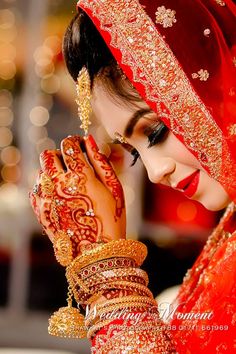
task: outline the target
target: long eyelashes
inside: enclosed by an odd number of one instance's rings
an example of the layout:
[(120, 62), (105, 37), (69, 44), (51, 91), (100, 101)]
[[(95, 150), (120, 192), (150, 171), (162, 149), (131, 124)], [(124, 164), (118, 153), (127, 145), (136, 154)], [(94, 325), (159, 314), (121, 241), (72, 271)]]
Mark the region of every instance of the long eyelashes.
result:
[[(144, 133), (147, 137), (148, 141), (148, 148), (150, 148), (155, 145), (164, 141), (168, 135), (169, 129), (163, 122), (157, 122), (159, 123), (151, 126), (149, 126), (145, 129)], [(120, 144), (134, 157), (130, 166), (134, 166), (137, 161), (140, 157), (140, 155), (138, 151), (129, 144), (127, 143), (122, 143), (117, 139), (116, 139), (112, 142), (115, 144)]]
[[(161, 122), (154, 128), (148, 128), (150, 134), (147, 136), (149, 144), (148, 147), (149, 148), (165, 140), (168, 134), (169, 130), (167, 126), (162, 122)], [(134, 157), (132, 162), (130, 166), (134, 166), (137, 161), (140, 157), (140, 155), (137, 150), (133, 148), (130, 152), (133, 157)]]
[(166, 137), (169, 130), (167, 126), (163, 123), (161, 122), (155, 129), (155, 130), (148, 135), (148, 139), (149, 143), (148, 148), (152, 147), (153, 146), (158, 143), (162, 142)]
[(130, 152), (133, 157), (133, 160), (130, 166), (132, 166), (130, 167), (134, 166), (137, 161), (140, 157), (140, 155), (137, 150), (133, 148)]

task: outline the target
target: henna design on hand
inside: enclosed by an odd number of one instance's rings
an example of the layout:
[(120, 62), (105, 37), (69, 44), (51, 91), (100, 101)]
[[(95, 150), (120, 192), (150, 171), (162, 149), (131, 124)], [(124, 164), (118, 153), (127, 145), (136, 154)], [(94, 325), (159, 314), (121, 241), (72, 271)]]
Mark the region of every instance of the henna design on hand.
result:
[(125, 206), (124, 201), (123, 190), (121, 185), (116, 176), (114, 171), (112, 167), (108, 165), (108, 162), (105, 157), (102, 157), (101, 154), (95, 153), (94, 157), (96, 161), (100, 161), (105, 172), (105, 178), (106, 184), (109, 188), (116, 201), (116, 208), (115, 221), (116, 219), (121, 217), (123, 210)]
[(112, 194), (116, 201), (116, 212), (114, 216), (116, 222), (118, 218), (120, 218), (125, 207), (123, 188), (114, 171), (110, 163), (105, 155), (100, 153), (95, 141), (91, 135), (89, 135), (88, 139), (92, 149), (93, 153), (93, 159), (99, 163), (99, 167), (105, 172), (103, 174), (99, 174), (100, 178), (102, 179), (104, 184), (105, 184)]
[[(62, 143), (62, 153), (55, 151), (45, 151), (40, 157), (43, 172), (41, 172), (38, 178), (38, 194), (30, 193), (30, 197), (31, 203), (39, 221), (53, 243), (57, 259), (62, 265), (66, 266), (86, 248), (90, 248), (95, 244), (101, 242), (107, 242), (111, 240), (110, 235), (104, 235), (103, 228), (103, 223), (99, 215), (96, 215), (95, 206), (92, 199), (89, 195), (89, 191), (87, 185), (91, 184), (91, 179), (96, 179), (94, 172), (81, 150), (80, 145), (81, 140), (77, 137), (71, 137), (66, 139)], [(115, 183), (117, 179), (111, 167), (103, 159), (101, 154), (101, 159), (100, 163), (105, 172), (106, 187), (111, 191), (116, 203), (116, 218), (120, 217), (120, 207), (124, 208), (122, 201), (123, 192), (119, 182)], [(61, 160), (62, 156), (68, 172), (65, 172)], [(96, 153), (96, 159), (99, 160), (99, 153)]]
[(40, 162), (42, 170), (43, 171), (50, 177), (55, 177), (58, 173), (63, 172), (63, 168), (62, 167), (59, 159), (60, 157), (60, 151), (55, 151), (57, 150), (52, 151), (48, 150), (46, 150), (40, 154)]

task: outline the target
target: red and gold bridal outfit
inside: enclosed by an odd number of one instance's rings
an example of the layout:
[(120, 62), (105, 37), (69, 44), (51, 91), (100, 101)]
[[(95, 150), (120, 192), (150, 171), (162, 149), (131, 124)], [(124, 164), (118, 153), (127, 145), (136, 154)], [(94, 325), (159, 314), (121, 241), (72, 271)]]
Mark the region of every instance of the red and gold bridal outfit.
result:
[[(100, 32), (123, 71), (147, 103), (173, 132), (198, 159), (209, 175), (221, 183), (234, 202), (236, 199), (236, 9), (235, 2), (231, 0), (141, 0), (80, 0), (77, 5), (87, 13)], [(210, 237), (202, 253), (185, 278), (176, 301), (179, 313), (213, 313), (213, 317), (188, 319), (174, 317), (171, 321), (170, 333), (172, 340), (172, 345), (164, 343), (170, 342), (160, 330), (146, 327), (136, 331), (129, 330), (132, 326), (132, 321), (116, 320), (97, 332), (93, 340), (92, 353), (212, 353), (236, 353), (236, 252), (235, 207), (231, 204), (220, 224)], [(142, 323), (150, 322), (147, 318)]]

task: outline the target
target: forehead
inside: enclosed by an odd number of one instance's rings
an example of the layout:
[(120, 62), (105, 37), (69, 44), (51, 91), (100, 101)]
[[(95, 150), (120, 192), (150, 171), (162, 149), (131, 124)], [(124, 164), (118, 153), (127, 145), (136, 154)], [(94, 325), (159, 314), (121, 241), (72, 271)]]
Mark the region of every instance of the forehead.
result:
[(116, 96), (111, 93), (107, 91), (103, 84), (99, 82), (95, 82), (93, 89), (91, 103), (93, 111), (96, 116), (97, 120), (101, 123), (111, 138), (113, 139), (116, 132), (117, 132), (123, 135), (126, 127), (131, 117), (138, 109), (143, 108), (148, 108), (147, 104), (143, 101), (138, 102), (133, 105), (126, 104), (120, 97)]

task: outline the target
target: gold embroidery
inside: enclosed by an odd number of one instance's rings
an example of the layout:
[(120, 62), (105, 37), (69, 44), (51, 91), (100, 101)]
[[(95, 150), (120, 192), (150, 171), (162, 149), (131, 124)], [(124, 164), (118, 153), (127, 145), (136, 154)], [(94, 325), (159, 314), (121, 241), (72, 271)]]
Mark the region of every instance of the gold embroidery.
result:
[[(199, 296), (200, 293), (205, 294), (204, 296), (212, 291), (215, 293), (220, 290), (219, 295), (222, 293), (222, 289), (219, 285), (218, 291), (214, 286), (214, 279), (216, 274), (219, 274), (219, 269), (226, 269), (226, 272), (230, 273), (234, 266), (233, 261), (231, 269), (227, 265), (227, 260), (235, 254), (236, 249), (235, 240), (236, 232), (231, 233), (224, 231), (225, 226), (230, 225), (231, 221), (235, 217), (236, 207), (234, 203), (230, 203), (225, 212), (218, 225), (208, 239), (201, 254), (191, 270), (189, 270), (180, 289), (180, 291), (174, 305), (179, 304), (179, 311), (183, 313), (186, 311), (185, 304), (190, 302), (195, 305), (191, 309), (196, 313), (202, 311), (202, 303), (207, 304), (209, 300), (205, 297), (203, 301), (202, 295)], [(233, 316), (235, 312), (235, 306), (227, 300), (223, 293), (222, 298), (218, 300), (222, 305), (222, 310), (224, 307), (227, 314)], [(199, 319), (194, 320), (184, 319), (181, 323), (177, 322), (183, 326), (188, 327), (191, 321), (192, 329), (187, 333), (190, 338), (194, 330), (194, 326), (199, 326)], [(203, 341), (205, 336), (205, 344), (209, 344), (209, 332), (207, 333), (203, 330), (201, 333), (201, 337)], [(211, 283), (211, 288), (207, 290), (202, 288), (209, 280)], [(182, 340), (183, 336), (180, 330), (175, 339)], [(211, 304), (207, 312), (213, 312), (212, 305)], [(217, 252), (221, 252), (221, 256), (217, 256)], [(183, 337), (188, 340), (185, 332)], [(213, 294), (208, 294), (211, 299)], [(225, 305), (221, 303), (225, 300)], [(228, 320), (226, 325), (228, 325), (230, 320)], [(172, 321), (172, 326), (176, 323)], [(201, 321), (201, 325), (204, 325), (203, 321)]]
[(228, 129), (229, 133), (231, 136), (236, 135), (236, 124), (233, 124), (229, 126)]
[(165, 6), (160, 6), (162, 7), (158, 7), (156, 13), (155, 12), (156, 18), (156, 23), (158, 24), (160, 24), (165, 28), (174, 26), (172, 25), (177, 22), (176, 18), (175, 17), (176, 11), (170, 9), (166, 9)]
[(224, 1), (220, 0), (215, 0), (217, 4), (221, 6), (225, 6), (226, 5)]
[(141, 353), (148, 353), (152, 354), (157, 353), (176, 353), (176, 350), (170, 338), (168, 331), (165, 330), (162, 322), (157, 315), (151, 314), (153, 315), (146, 316), (146, 321), (142, 322), (137, 325), (134, 320), (126, 320), (121, 324), (110, 324), (106, 334), (98, 334), (95, 339), (95, 345), (92, 349), (91, 354), (124, 353), (130, 354)]
[[(111, 39), (110, 46), (119, 52), (124, 71), (127, 66), (133, 72), (127, 71), (126, 73), (134, 86), (138, 86), (139, 92), (143, 89), (145, 99), (154, 111), (159, 114), (174, 134), (178, 135), (189, 150), (194, 153), (203, 166), (208, 170), (212, 177), (221, 181), (225, 184), (235, 186), (235, 180), (231, 178), (236, 174), (231, 161), (229, 149), (221, 131), (214, 120), (210, 112), (192, 87), (191, 83), (170, 48), (165, 41), (153, 22), (140, 4), (138, 0), (79, 0), (78, 5), (87, 12), (91, 14), (92, 19), (97, 18), (101, 25), (100, 30), (103, 35), (109, 35)], [(227, 174), (222, 175), (222, 153), (224, 149), (224, 162), (227, 167)], [(158, 81), (166, 84), (157, 86)]]
[(206, 70), (201, 69), (201, 71), (200, 69), (197, 73), (193, 73), (192, 76), (193, 79), (198, 79), (198, 77), (200, 81), (207, 81), (209, 77), (209, 72)]
[(203, 33), (204, 33), (204, 36), (209, 37), (209, 36), (211, 32), (212, 31), (208, 28), (206, 28)]
[(232, 62), (233, 60), (233, 64), (236, 68), (236, 57), (233, 57)]

